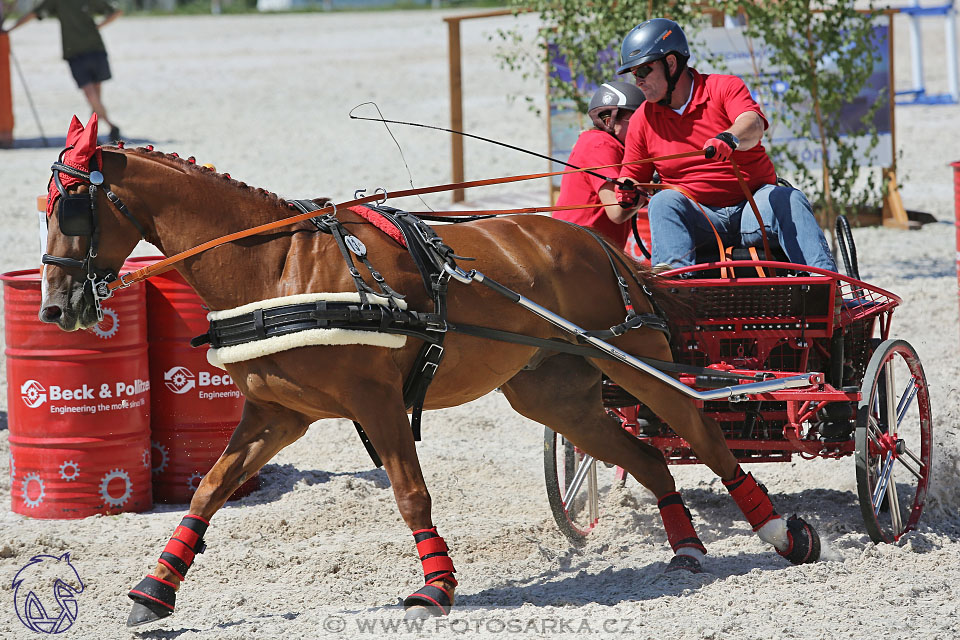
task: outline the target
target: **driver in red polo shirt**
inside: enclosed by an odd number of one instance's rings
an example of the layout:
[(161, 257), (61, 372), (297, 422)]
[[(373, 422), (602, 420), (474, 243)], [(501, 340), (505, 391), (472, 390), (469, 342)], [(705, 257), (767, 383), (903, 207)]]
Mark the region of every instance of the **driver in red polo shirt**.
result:
[[(769, 123), (742, 80), (733, 75), (701, 74), (686, 65), (690, 54), (684, 33), (674, 21), (660, 18), (643, 22), (628, 33), (621, 46), (619, 73), (631, 72), (647, 100), (631, 119), (622, 162), (711, 148), (716, 151), (711, 158), (691, 157), (622, 167), (619, 178), (632, 184), (649, 182), (655, 170), (664, 183), (684, 187), (701, 205), (726, 245), (755, 246), (763, 244), (759, 224), (744, 195), (729, 160), (734, 157), (760, 211), (767, 234), (776, 239), (791, 262), (837, 271), (836, 264), (806, 197), (798, 190), (776, 184), (776, 171), (760, 140)], [(695, 262), (697, 247), (714, 241), (713, 229), (695, 203), (677, 191), (665, 189), (650, 198), (648, 208), (652, 240), (652, 264), (661, 269), (688, 266)], [(627, 208), (643, 202), (647, 195), (639, 189), (617, 189), (619, 201)]]

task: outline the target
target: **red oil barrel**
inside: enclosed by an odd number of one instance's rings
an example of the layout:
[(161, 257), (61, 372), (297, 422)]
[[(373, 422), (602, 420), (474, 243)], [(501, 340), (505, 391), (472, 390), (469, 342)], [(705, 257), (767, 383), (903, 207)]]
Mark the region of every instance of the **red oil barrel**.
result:
[[(153, 494), (155, 502), (185, 503), (190, 501), (200, 481), (221, 455), (241, 416), (243, 397), (227, 373), (210, 365), (206, 359), (206, 348), (192, 348), (189, 344), (190, 338), (208, 331), (207, 313), (195, 291), (175, 270), (150, 277), (146, 282), (147, 329), (151, 388), (151, 431)], [(143, 268), (158, 261), (162, 257), (128, 258), (124, 268), (131, 271)], [(234, 500), (259, 488), (259, 477), (254, 475), (230, 497)]]
[(103, 303), (104, 320), (91, 330), (66, 332), (37, 318), (42, 296), (38, 269), (9, 272), (0, 276), (3, 283), (8, 397), (12, 511), (36, 518), (80, 518), (92, 515), (152, 509), (149, 434), (150, 386), (147, 359), (145, 292), (142, 284), (122, 289)]

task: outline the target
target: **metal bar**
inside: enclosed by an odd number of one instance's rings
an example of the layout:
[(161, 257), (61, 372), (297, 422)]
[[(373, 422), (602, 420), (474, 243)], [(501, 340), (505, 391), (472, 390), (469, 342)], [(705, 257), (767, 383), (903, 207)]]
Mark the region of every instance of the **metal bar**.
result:
[(945, 17), (945, 34), (947, 66), (947, 76), (950, 95), (954, 103), (960, 100), (960, 76), (958, 76), (957, 51), (956, 22), (956, 10), (951, 6), (947, 11)]
[(475, 280), (506, 296), (533, 313), (607, 353), (622, 362), (653, 377), (659, 381), (691, 398), (704, 401), (730, 398), (734, 401), (746, 399), (749, 394), (777, 391), (785, 389), (811, 386), (811, 374), (800, 375), (703, 391), (697, 391), (637, 358), (597, 338), (587, 335), (586, 331), (577, 325), (498, 283), (475, 270), (456, 279), (463, 281)]
[(567, 490), (564, 495), (563, 503), (565, 508), (572, 503), (580, 489), (589, 471), (589, 467), (595, 465), (595, 459), (591, 456), (584, 454), (584, 457), (573, 478)]
[(895, 88), (894, 57), (895, 52), (894, 43), (894, 12), (888, 12), (888, 58), (889, 76), (888, 105), (890, 116), (891, 148), (891, 166), (895, 171), (897, 166), (896, 160), (897, 156), (895, 114)]
[(898, 419), (898, 415), (895, 397), (895, 375), (892, 358), (883, 365), (884, 395), (885, 406), (880, 408), (882, 412), (881, 419), (881, 423), (885, 428), (887, 433), (894, 437), (897, 435)]
[(910, 407), (918, 391), (918, 387), (914, 378), (911, 377), (898, 404), (897, 409), (897, 422), (896, 420), (897, 431), (899, 434), (899, 427), (907, 411)]
[[(913, 87), (913, 91), (923, 95), (925, 91), (923, 76), (922, 50), (920, 27), (919, 20), (917, 16), (911, 14), (909, 17), (911, 62)], [(912, 7), (919, 7), (919, 0), (913, 0)], [(891, 67), (894, 61), (891, 56), (890, 61)]]
[[(919, 471), (915, 470), (911, 465), (907, 463), (902, 455), (897, 458), (901, 465), (905, 467), (909, 471), (919, 480), (922, 480), (922, 477)], [(911, 451), (908, 455), (916, 461), (916, 458)], [(922, 468), (923, 465), (917, 459), (917, 461)]]
[(872, 502), (874, 513), (879, 513), (879, 509), (884, 495), (887, 491), (889, 481), (893, 465), (893, 460), (892, 453), (888, 452), (880, 470), (880, 475), (874, 493)]
[[(902, 519), (900, 509), (896, 480), (893, 476), (892, 468), (887, 488), (888, 506), (891, 516), (891, 521), (895, 535), (899, 534), (903, 529)], [(891, 461), (891, 468), (893, 465), (893, 461)]]
[(589, 509), (588, 511), (591, 524), (599, 519), (599, 487), (597, 473), (597, 466), (595, 463), (590, 465), (590, 470), (588, 480), (588, 501)]

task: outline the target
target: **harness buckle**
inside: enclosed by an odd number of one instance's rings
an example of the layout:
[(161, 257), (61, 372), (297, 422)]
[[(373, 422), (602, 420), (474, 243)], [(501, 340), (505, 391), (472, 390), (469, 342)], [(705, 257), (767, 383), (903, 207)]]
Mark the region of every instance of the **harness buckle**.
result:
[(443, 355), (444, 349), (441, 345), (435, 343), (431, 343), (424, 354), (424, 364), (420, 372), (429, 379), (433, 379)]
[(126, 278), (133, 275), (133, 272), (128, 272), (128, 273), (120, 275), (118, 279), (120, 283), (119, 288), (126, 288), (136, 283), (134, 282), (126, 282)]

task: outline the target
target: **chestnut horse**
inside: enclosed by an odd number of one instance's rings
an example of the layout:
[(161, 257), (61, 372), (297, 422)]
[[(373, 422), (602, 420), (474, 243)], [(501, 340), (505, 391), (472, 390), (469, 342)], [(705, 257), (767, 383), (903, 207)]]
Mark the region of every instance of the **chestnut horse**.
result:
[[(186, 515), (165, 548), (153, 572), (129, 592), (135, 603), (127, 625), (153, 621), (173, 613), (175, 594), (204, 537), (211, 518), (242, 483), (321, 418), (345, 418), (361, 424), (387, 472), (401, 516), (414, 534), (425, 575), (425, 586), (405, 600), (409, 616), (448, 613), (455, 590), (454, 566), (431, 518), (431, 500), (420, 468), (402, 391), (422, 341), (408, 338), (401, 348), (355, 344), (304, 346), (225, 366), (245, 398), (242, 417), (220, 459), (200, 483)], [(700, 458), (724, 483), (759, 536), (794, 563), (816, 561), (820, 546), (815, 531), (800, 519), (782, 520), (753, 476), (742, 472), (717, 425), (705, 419), (689, 397), (622, 362), (451, 333), (446, 336), (444, 358), (426, 396), (425, 409), (447, 408), (469, 402), (499, 387), (516, 411), (557, 431), (587, 454), (625, 469), (656, 496), (674, 556), (670, 567), (698, 571), (705, 551), (661, 453), (628, 433), (601, 408), (601, 381), (604, 374), (648, 406), (692, 446)], [(71, 185), (51, 185), (41, 320), (71, 332), (97, 324), (96, 305), (81, 264), (86, 254), (92, 274), (117, 273), (142, 237), (170, 257), (207, 240), (290, 216), (290, 206), (276, 196), (180, 158), (146, 149), (97, 148), (95, 122), (85, 130), (75, 121), (63, 161), (75, 171), (58, 174)], [(476, 270), (583, 328), (605, 328), (623, 321), (624, 303), (602, 245), (582, 229), (544, 216), (508, 216), (440, 227), (443, 239), (458, 255), (474, 257)], [(334, 239), (306, 222), (216, 247), (180, 262), (176, 268), (211, 310), (229, 310), (245, 304), (309, 292), (352, 292), (357, 290)], [(540, 338), (574, 342), (570, 335), (485, 287), (451, 281), (447, 300), (449, 321), (490, 327)], [(356, 213), (341, 209), (336, 218), (365, 245), (371, 259), (393, 289), (404, 294), (410, 309), (432, 310), (432, 301), (408, 252)], [(638, 357), (672, 360), (665, 333), (642, 326), (612, 340), (614, 345)], [(95, 235), (81, 235), (58, 207), (90, 192), (90, 176), (103, 181), (92, 198)], [(644, 271), (625, 278), (637, 312), (653, 312), (641, 285), (654, 277)], [(87, 252), (93, 237), (97, 251)]]

